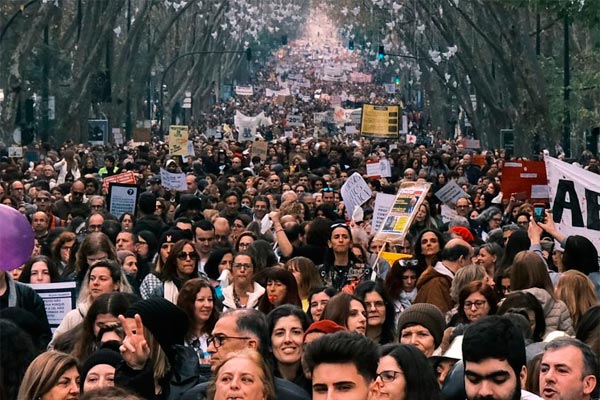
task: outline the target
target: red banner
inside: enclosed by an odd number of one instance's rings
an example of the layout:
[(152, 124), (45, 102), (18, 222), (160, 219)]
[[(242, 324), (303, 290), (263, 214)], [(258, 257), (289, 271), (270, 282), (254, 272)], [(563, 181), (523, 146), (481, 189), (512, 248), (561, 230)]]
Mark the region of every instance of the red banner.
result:
[[(532, 186), (545, 187), (548, 185), (545, 163), (542, 161), (512, 161), (505, 163), (502, 172), (502, 187), (503, 197), (507, 199), (513, 194), (519, 195), (517, 197), (528, 199), (532, 199)], [(544, 197), (535, 196), (536, 199), (544, 199)], [(534, 190), (535, 193), (539, 193), (539, 191)]]
[(130, 171), (107, 177), (103, 179), (103, 189), (104, 193), (108, 193), (109, 185), (111, 183), (117, 183), (136, 184), (136, 180), (134, 172)]

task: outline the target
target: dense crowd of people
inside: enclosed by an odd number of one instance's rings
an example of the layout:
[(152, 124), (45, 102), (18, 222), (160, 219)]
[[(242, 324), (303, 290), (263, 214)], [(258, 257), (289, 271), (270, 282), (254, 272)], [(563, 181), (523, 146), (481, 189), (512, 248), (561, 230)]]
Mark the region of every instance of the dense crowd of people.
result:
[[(312, 113), (330, 110), (332, 97), (343, 93), (341, 106), (351, 108), (366, 103), (399, 102), (395, 94), (386, 94), (379, 84), (323, 81), (317, 77), (318, 61), (359, 63), (343, 50), (315, 53), (307, 43), (291, 49), (286, 74), (301, 75), (312, 84), (281, 103), (265, 96), (263, 89), (281, 86), (281, 60), (272, 61), (255, 79), (253, 96), (236, 96), (213, 107), (190, 132), (195, 155), (171, 158), (168, 145), (155, 136), (151, 142), (113, 146), (93, 146), (68, 142), (55, 149), (46, 143), (36, 146), (37, 161), (1, 158), (0, 202), (25, 214), (36, 236), (33, 254), (19, 269), (0, 273), (0, 398), (13, 399), (373, 399), (583, 399), (598, 398), (600, 339), (600, 275), (597, 250), (586, 236), (564, 236), (555, 225), (548, 209), (543, 219), (533, 220), (533, 204), (501, 189), (503, 164), (511, 159), (503, 150), (482, 152), (484, 163), (477, 163), (462, 141), (430, 129), (419, 111), (406, 108), (417, 144), (343, 134), (343, 124), (315, 122)], [(401, 244), (392, 245), (375, 237), (371, 227), (376, 193), (395, 194), (403, 183), (428, 182), (432, 185)], [(42, 298), (34, 291), (37, 283), (76, 282), (77, 303), (52, 332)], [(103, 180), (126, 171), (134, 172), (139, 193), (136, 212), (111, 213)], [(374, 196), (362, 205), (362, 218), (347, 214), (340, 189), (355, 171), (363, 176)], [(259, 126), (255, 140), (240, 142), (233, 118), (236, 110), (252, 116), (262, 111), (272, 118), (272, 126)], [(443, 205), (434, 193), (453, 180), (466, 192), (452, 207), (452, 218), (441, 219)], [(167, 190), (161, 180), (161, 170), (185, 174), (186, 191)], [(389, 159), (392, 176), (374, 179), (366, 174), (366, 162)], [(580, 161), (587, 170), (598, 173), (598, 159), (590, 153)], [(303, 115), (304, 127), (288, 127), (285, 119), (289, 113)], [(253, 152), (253, 144), (265, 140), (268, 144), (266, 157)], [(404, 255), (391, 263), (381, 256), (385, 252)], [(307, 53), (318, 55), (307, 65)]]

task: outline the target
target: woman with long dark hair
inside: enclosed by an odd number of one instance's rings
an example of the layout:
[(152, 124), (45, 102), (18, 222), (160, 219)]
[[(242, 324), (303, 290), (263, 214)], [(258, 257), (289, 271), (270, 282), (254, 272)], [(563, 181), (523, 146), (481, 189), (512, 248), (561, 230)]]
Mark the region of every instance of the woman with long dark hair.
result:
[(391, 399), (398, 400), (440, 400), (440, 389), (430, 363), (422, 352), (417, 348), (411, 345), (399, 344), (391, 344), (382, 347), (379, 364), (377, 370), (377, 378), (370, 399), (375, 400)]
[(394, 306), (381, 281), (366, 281), (358, 285), (355, 291), (355, 295), (361, 300), (367, 309), (367, 328), (366, 335), (378, 344), (386, 344), (394, 341), (395, 319), (395, 311)]
[(187, 281), (181, 288), (177, 302), (177, 306), (183, 310), (188, 317), (189, 327), (185, 339), (185, 345), (192, 347), (195, 351), (201, 363), (209, 364), (207, 349), (208, 347), (207, 340), (220, 316), (217, 306), (217, 300), (214, 289), (205, 279), (195, 278)]
[(339, 291), (344, 291), (348, 293), (353, 293), (356, 286), (361, 282), (370, 279), (371, 269), (366, 263), (360, 263), (351, 251), (352, 245), (352, 233), (350, 227), (343, 222), (339, 222), (331, 225), (328, 243), (329, 249), (325, 256), (324, 263), (318, 267), (319, 271), (325, 285), (330, 286)]
[(310, 380), (306, 379), (302, 370), (301, 360), (303, 351), (303, 339), (305, 331), (308, 329), (309, 323), (307, 316), (299, 307), (289, 304), (285, 304), (277, 307), (270, 312), (267, 317), (271, 342), (271, 349), (275, 364), (275, 376), (292, 382), (310, 392), (312, 391)]
[(176, 304), (179, 291), (187, 280), (191, 279), (198, 276), (198, 261), (200, 257), (195, 248), (193, 241), (185, 240), (179, 240), (172, 248), (158, 277), (162, 281), (162, 285), (156, 288), (152, 296), (163, 297), (175, 304)]
[(277, 307), (284, 304), (289, 304), (300, 307), (301, 302), (296, 281), (292, 273), (280, 267), (266, 268), (261, 275), (259, 283), (266, 289), (265, 293), (258, 302), (258, 309), (267, 315), (272, 310)]

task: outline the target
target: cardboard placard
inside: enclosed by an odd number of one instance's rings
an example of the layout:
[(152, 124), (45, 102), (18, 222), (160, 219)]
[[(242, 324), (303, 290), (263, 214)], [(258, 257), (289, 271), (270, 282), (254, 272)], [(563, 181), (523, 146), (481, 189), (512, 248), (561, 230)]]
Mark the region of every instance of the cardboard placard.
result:
[(251, 154), (252, 158), (256, 157), (256, 156), (260, 157), (262, 161), (265, 161), (267, 157), (268, 147), (268, 143), (264, 141), (256, 141), (252, 143), (252, 152)]
[(169, 128), (169, 137), (168, 141), (169, 145), (169, 154), (172, 156), (187, 156), (188, 154), (187, 146), (189, 138), (189, 130), (188, 126), (181, 126), (171, 125)]

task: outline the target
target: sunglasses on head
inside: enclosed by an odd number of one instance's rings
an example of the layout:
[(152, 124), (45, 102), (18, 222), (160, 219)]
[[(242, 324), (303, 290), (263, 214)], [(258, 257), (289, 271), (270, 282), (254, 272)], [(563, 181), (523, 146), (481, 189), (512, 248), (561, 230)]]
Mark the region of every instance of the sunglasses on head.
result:
[(321, 190), (324, 192), (334, 192), (334, 189), (330, 187), (325, 187)]

